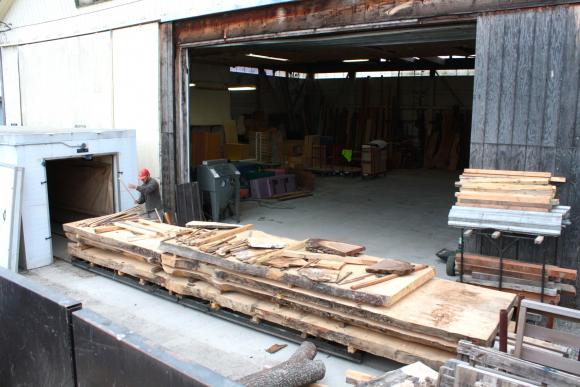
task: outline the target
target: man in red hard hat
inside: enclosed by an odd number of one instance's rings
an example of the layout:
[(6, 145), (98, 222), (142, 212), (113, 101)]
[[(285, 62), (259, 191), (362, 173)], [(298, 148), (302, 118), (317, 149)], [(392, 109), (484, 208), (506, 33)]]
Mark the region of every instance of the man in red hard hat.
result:
[(137, 204), (145, 204), (146, 214), (149, 218), (157, 219), (156, 209), (161, 217), (163, 214), (161, 197), (158, 182), (154, 179), (150, 177), (150, 171), (146, 168), (142, 168), (139, 173), (138, 178), (141, 182), (139, 186), (129, 183), (128, 188), (137, 190), (140, 194), (139, 198), (134, 202)]

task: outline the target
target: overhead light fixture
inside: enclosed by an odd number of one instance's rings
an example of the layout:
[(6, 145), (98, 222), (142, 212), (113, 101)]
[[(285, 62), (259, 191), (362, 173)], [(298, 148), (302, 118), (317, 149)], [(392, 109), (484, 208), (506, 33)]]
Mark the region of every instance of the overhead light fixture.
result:
[(370, 60), (368, 59), (346, 59), (342, 61), (345, 63), (350, 63), (363, 62), (367, 62)]
[(250, 85), (246, 85), (244, 86), (234, 86), (228, 87), (228, 90), (231, 91), (251, 91), (256, 90), (256, 86)]
[(281, 61), (285, 62), (289, 60), (290, 59), (284, 58), (275, 57), (262, 55), (250, 53), (248, 54), (246, 54), (246, 56), (251, 57), (263, 59), (265, 59), (277, 61)]
[(197, 85), (194, 83), (189, 83), (189, 87), (194, 87)]
[(387, 62), (387, 59), (383, 58), (380, 58), (380, 62)]

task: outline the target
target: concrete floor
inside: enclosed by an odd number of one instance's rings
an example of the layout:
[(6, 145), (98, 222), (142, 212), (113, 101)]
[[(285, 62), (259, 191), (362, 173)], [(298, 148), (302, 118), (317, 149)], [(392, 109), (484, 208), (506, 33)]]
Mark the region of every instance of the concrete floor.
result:
[(344, 177), (317, 177), (314, 196), (268, 204), (251, 200), (241, 204), (241, 223), (253, 223), (255, 228), (274, 234), (300, 240), (311, 238), (324, 238), (365, 245), (367, 254), (382, 257), (397, 258), (436, 266), (438, 277), (449, 278), (445, 273), (445, 263), (434, 255), (443, 247), (454, 249), (458, 246), (459, 231), (447, 226), (448, 213), (455, 200), (454, 196), (455, 190), (454, 183), (458, 178), (458, 173), (438, 170), (395, 170), (385, 176), (370, 180)]
[[(393, 171), (384, 178), (363, 181), (359, 178), (325, 177), (317, 179), (314, 196), (290, 201), (267, 204), (252, 201), (242, 202), (242, 223), (254, 223), (256, 228), (270, 233), (297, 239), (316, 237), (346, 241), (365, 245), (369, 254), (384, 257), (394, 257), (437, 266), (438, 277), (445, 277), (445, 265), (433, 254), (443, 247), (456, 248), (458, 232), (446, 226), (447, 214), (453, 201), (455, 172), (414, 170), (416, 171)], [(125, 326), (142, 336), (153, 345), (164, 347), (175, 356), (188, 361), (194, 361), (232, 378), (237, 378), (284, 361), (297, 348), (295, 344), (192, 310), (74, 267), (64, 261), (56, 261), (53, 265), (24, 273), (29, 278), (83, 302), (84, 307), (94, 310), (117, 324)], [(316, 358), (323, 360), (327, 368), (326, 378), (320, 382), (329, 386), (345, 386), (345, 370), (350, 369), (377, 375), (401, 366), (397, 363), (367, 355), (362, 365), (321, 353)], [(287, 343), (288, 347), (275, 354), (269, 354), (264, 350), (275, 343)]]

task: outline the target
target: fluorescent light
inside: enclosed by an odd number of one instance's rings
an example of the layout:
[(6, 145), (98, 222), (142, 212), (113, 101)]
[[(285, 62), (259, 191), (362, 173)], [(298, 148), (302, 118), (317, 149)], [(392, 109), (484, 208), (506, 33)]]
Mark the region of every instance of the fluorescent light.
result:
[(380, 58), (380, 62), (387, 62), (387, 59), (383, 58)]
[(363, 62), (367, 62), (370, 60), (368, 59), (346, 59), (342, 61), (345, 63), (350, 63)]
[(194, 83), (189, 83), (189, 87), (194, 87), (197, 85)]
[(251, 91), (256, 90), (256, 86), (250, 85), (248, 86), (236, 86), (228, 87), (228, 90), (231, 91)]
[(289, 60), (289, 59), (284, 58), (274, 57), (256, 54), (250, 53), (245, 56), (258, 58), (272, 60), (277, 61), (281, 61), (285, 62)]

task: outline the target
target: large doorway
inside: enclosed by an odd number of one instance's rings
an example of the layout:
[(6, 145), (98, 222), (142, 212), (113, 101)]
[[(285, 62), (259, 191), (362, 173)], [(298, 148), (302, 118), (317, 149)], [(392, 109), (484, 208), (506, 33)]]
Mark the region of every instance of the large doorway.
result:
[[(183, 85), (187, 87), (188, 163), (191, 178), (195, 179), (195, 169), (204, 159), (225, 158), (239, 165), (242, 171), (242, 185), (250, 188), (250, 198), (241, 205), (241, 220), (268, 231), (298, 239), (322, 237), (366, 245), (370, 254), (404, 257), (433, 264), (434, 254), (443, 247), (456, 248), (456, 234), (447, 225), (447, 214), (454, 198), (454, 180), (469, 161), (475, 58), (475, 22), (460, 25), (414, 28), (353, 34), (339, 34), (297, 39), (275, 39), (257, 42), (205, 45), (201, 43), (187, 49), (185, 58), (187, 70)], [(272, 169), (302, 176), (309, 173), (314, 196), (280, 204), (265, 203), (252, 198), (250, 179)], [(363, 180), (363, 149), (376, 141), (386, 144), (386, 176)], [(244, 182), (248, 159), (258, 166)]]

